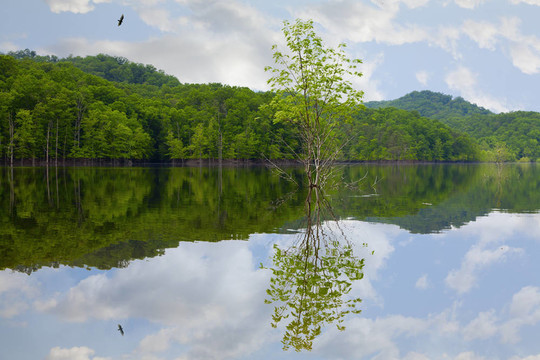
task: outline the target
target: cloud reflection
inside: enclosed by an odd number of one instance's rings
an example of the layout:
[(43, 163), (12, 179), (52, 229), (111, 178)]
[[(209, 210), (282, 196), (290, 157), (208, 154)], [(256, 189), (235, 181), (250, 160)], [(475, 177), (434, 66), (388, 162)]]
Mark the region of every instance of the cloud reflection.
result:
[[(435, 359), (466, 360), (489, 359), (486, 343), (505, 360), (540, 360), (537, 346), (529, 339), (540, 328), (540, 287), (534, 276), (514, 278), (510, 287), (500, 281), (491, 285), (485, 275), (499, 266), (504, 272), (519, 271), (521, 264), (538, 251), (540, 243), (535, 235), (540, 223), (540, 214), (521, 216), (496, 213), (457, 229), (434, 235), (415, 235), (407, 246), (396, 246), (402, 239), (411, 235), (397, 226), (344, 220), (343, 226), (350, 240), (360, 247), (363, 242), (368, 242), (364, 279), (350, 292), (366, 300), (363, 314), (345, 319), (346, 332), (339, 332), (333, 327), (325, 328), (310, 354), (301, 355), (314, 359), (397, 359), (414, 360)], [(271, 307), (263, 303), (270, 273), (258, 268), (259, 260), (271, 258), (272, 243), (293, 241), (295, 235), (275, 235), (257, 234), (248, 241), (226, 241), (218, 243), (181, 243), (178, 248), (166, 250), (165, 255), (151, 259), (134, 261), (126, 268), (105, 272), (80, 272), (84, 277), (55, 295), (42, 295), (45, 288), (58, 289), (58, 277), (42, 275), (51, 271), (44, 269), (32, 275), (0, 271), (0, 316), (16, 321), (32, 313), (31, 305), (36, 299), (34, 310), (54, 315), (51, 327), (59, 320), (83, 328), (101, 322), (116, 323), (128, 323), (125, 339), (135, 342), (122, 350), (124, 359), (204, 359), (275, 358), (281, 334), (270, 328)], [(98, 360), (113, 353), (111, 349), (98, 349), (89, 337), (87, 344), (50, 344), (47, 360), (71, 359)], [(421, 264), (417, 269), (407, 267), (401, 252), (414, 251), (413, 262)], [(412, 311), (407, 308), (427, 299), (434, 304), (429, 308)], [(491, 287), (496, 287), (496, 299), (487, 299)], [(65, 267), (53, 270), (56, 274), (73, 270)], [(435, 262), (442, 252), (446, 256), (442, 263)], [(148, 320), (153, 326), (144, 325), (136, 326)], [(3, 322), (0, 331), (11, 325)], [(405, 285), (393, 288), (397, 282)]]
[(261, 301), (269, 278), (266, 272), (258, 270), (247, 241), (228, 241), (219, 243), (183, 243), (176, 249), (167, 250), (166, 255), (147, 261), (135, 261), (128, 268), (90, 276), (84, 279), (64, 294), (42, 306), (42, 310), (55, 314), (68, 321), (81, 322), (96, 319), (104, 320), (113, 319), (142, 318), (164, 326), (162, 330), (143, 339), (138, 350), (143, 353), (162, 352), (169, 348), (172, 342), (189, 345), (191, 355), (195, 358), (230, 358), (249, 353), (259, 347), (267, 338), (267, 324), (269, 312)]
[(25, 274), (5, 271), (0, 271), (0, 318), (12, 318), (26, 311), (29, 307), (29, 301), (39, 295), (38, 285)]

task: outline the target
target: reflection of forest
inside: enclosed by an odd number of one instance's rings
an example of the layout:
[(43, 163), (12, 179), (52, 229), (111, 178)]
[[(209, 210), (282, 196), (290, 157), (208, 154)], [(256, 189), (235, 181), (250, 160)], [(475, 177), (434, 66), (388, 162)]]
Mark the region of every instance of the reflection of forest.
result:
[[(107, 268), (124, 265), (131, 259), (160, 255), (165, 248), (177, 246), (179, 241), (216, 241), (228, 239), (247, 239), (251, 233), (275, 232), (300, 226), (305, 193), (265, 168), (174, 168), (43, 168), (0, 168), (0, 268), (16, 268), (27, 272), (44, 265), (63, 264)], [(540, 202), (540, 173), (536, 165), (507, 165), (499, 175), (494, 165), (439, 165), (357, 166), (345, 167), (342, 176), (345, 181), (355, 181), (367, 175), (358, 188), (333, 192), (333, 206), (339, 217), (394, 223), (413, 232), (435, 232), (452, 226), (460, 226), (496, 208), (511, 212), (533, 212), (538, 210)], [(294, 176), (302, 176), (297, 169), (289, 169)]]
[[(407, 177), (402, 167), (401, 172), (403, 190), (394, 194), (397, 199), (391, 200), (392, 192), (385, 189), (386, 183), (380, 182), (381, 197), (374, 198), (374, 206), (384, 209), (375, 214), (362, 214), (361, 219), (371, 221), (395, 224), (413, 233), (434, 233), (454, 227), (460, 227), (495, 210), (504, 212), (521, 213), (537, 212), (540, 208), (540, 171), (535, 164), (504, 165), (500, 169), (494, 164), (479, 164), (475, 165), (453, 165), (433, 166), (433, 171), (428, 171), (424, 168), (413, 167), (416, 174), (416, 184), (407, 184)], [(388, 206), (397, 206), (401, 209), (387, 209)]]
[(227, 239), (247, 239), (249, 234), (257, 232), (274, 232), (275, 228), (301, 211), (303, 201), (292, 199), (293, 206), (281, 206), (278, 211), (271, 211), (272, 200), (283, 197), (294, 189), (290, 184), (263, 168), (243, 169), (228, 168), (221, 171), (216, 168), (61, 168), (57, 169), (35, 168), (15, 168), (12, 177), (10, 168), (2, 168), (0, 180), (0, 268), (18, 268), (30, 272), (36, 266), (56, 264), (85, 265), (108, 268), (125, 264), (126, 260), (159, 255), (163, 249), (177, 246), (179, 241), (217, 241)]

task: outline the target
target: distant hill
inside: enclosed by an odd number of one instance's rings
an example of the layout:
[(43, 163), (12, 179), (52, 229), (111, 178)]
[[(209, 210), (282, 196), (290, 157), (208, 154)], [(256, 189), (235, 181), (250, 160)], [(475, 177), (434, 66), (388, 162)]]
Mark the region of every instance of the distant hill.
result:
[(180, 85), (179, 80), (173, 76), (167, 74), (151, 65), (146, 65), (132, 62), (125, 58), (103, 54), (99, 54), (95, 56), (78, 57), (69, 56), (66, 58), (59, 58), (53, 55), (39, 55), (33, 50), (26, 49), (22, 50), (9, 52), (8, 55), (18, 60), (27, 59), (40, 63), (51, 63), (68, 62), (86, 73), (98, 76), (112, 82), (145, 85), (151, 85), (160, 87), (165, 84), (171, 87)]
[(452, 96), (426, 90), (424, 91), (414, 91), (398, 99), (386, 101), (373, 101), (365, 103), (366, 107), (371, 108), (381, 108), (394, 107), (400, 109), (411, 111), (417, 111), (421, 116), (438, 119), (443, 121), (455, 117), (463, 117), (473, 115), (488, 115), (493, 114), (492, 112), (469, 102), (460, 97), (453, 98)]
[(416, 112), (422, 116), (439, 120), (454, 130), (468, 134), (480, 145), (481, 151), (480, 159), (486, 161), (511, 161), (516, 160), (529, 161), (540, 160), (540, 113), (519, 111), (497, 114), (469, 102), (460, 97), (452, 98), (452, 96), (430, 91), (414, 91), (396, 100), (367, 102), (365, 107), (379, 109), (393, 107), (399, 109)]

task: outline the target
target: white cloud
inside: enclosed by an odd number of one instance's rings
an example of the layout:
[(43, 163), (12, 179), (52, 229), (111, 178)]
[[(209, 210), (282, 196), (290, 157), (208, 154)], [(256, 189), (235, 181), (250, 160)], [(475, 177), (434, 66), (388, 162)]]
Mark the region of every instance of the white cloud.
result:
[(435, 35), (430, 38), (430, 42), (440, 47), (451, 54), (456, 61), (462, 58), (462, 54), (458, 50), (458, 41), (461, 35), (461, 31), (459, 28), (452, 26), (440, 25), (437, 30), (432, 30)]
[(427, 278), (427, 274), (424, 274), (416, 281), (415, 286), (416, 288), (421, 289), (427, 289), (429, 285), (428, 282)]
[(523, 358), (518, 356), (514, 356), (508, 360), (540, 360), (540, 354), (536, 355), (532, 355), (524, 357)]
[(455, 0), (455, 3), (462, 8), (473, 9), (478, 6), (482, 4), (488, 0)]
[(94, 357), (91, 355), (94, 355), (95, 351), (87, 347), (83, 346), (81, 347), (64, 348), (56, 347), (52, 348), (49, 353), (45, 360), (106, 360), (111, 358)]
[(499, 28), (493, 24), (486, 21), (478, 22), (468, 20), (463, 23), (462, 29), (463, 33), (470, 37), (474, 41), (478, 44), (480, 48), (483, 48), (491, 50), (495, 50), (495, 46), (497, 42), (497, 37), (499, 34)]
[(465, 21), (461, 30), (481, 47), (491, 50), (496, 50), (496, 45), (501, 44), (502, 48), (506, 49), (512, 61), (512, 64), (522, 72), (529, 75), (540, 73), (540, 39), (534, 35), (523, 35), (520, 29), (521, 21), (518, 17), (503, 17), (498, 25), (484, 21), (478, 22), (471, 20)]
[(499, 262), (505, 261), (509, 256), (522, 256), (524, 253), (522, 249), (508, 246), (503, 242), (513, 238), (519, 238), (523, 229), (529, 229), (533, 234), (537, 228), (540, 232), (540, 224), (537, 216), (529, 216), (513, 215), (498, 213), (494, 213), (489, 216), (480, 218), (474, 223), (459, 230), (465, 236), (478, 239), (477, 243), (471, 246), (463, 258), (460, 268), (450, 271), (445, 280), (447, 286), (455, 290), (459, 293), (467, 293), (476, 283), (477, 275), (481, 270)]
[(186, 16), (173, 17), (166, 8), (138, 2), (135, 8), (142, 20), (149, 25), (166, 33), (159, 37), (152, 37), (142, 41), (130, 42), (103, 40), (91, 41), (84, 38), (67, 38), (43, 51), (64, 56), (75, 54), (83, 56), (101, 53), (124, 57), (136, 62), (151, 64), (178, 78), (183, 83), (203, 83), (218, 82), (234, 86), (247, 86), (257, 90), (266, 90), (268, 75), (264, 71), (264, 67), (272, 64), (272, 46), (282, 35), (276, 30), (271, 30), (277, 21), (270, 16), (266, 16), (253, 7), (237, 1), (212, 1), (208, 2), (192, 1), (184, 1), (181, 5), (186, 7)]
[(402, 2), (406, 4), (408, 7), (412, 9), (420, 7), (427, 5), (427, 3), (431, 0), (402, 0)]
[(353, 84), (357, 89), (364, 91), (365, 95), (364, 101), (375, 101), (384, 99), (384, 95), (380, 88), (381, 84), (374, 75), (377, 67), (383, 62), (383, 55), (384, 54), (380, 53), (359, 65), (359, 69), (363, 74), (361, 78), (354, 81)]
[(141, 19), (147, 24), (153, 27), (155, 27), (164, 32), (172, 32), (177, 30), (178, 26), (182, 24), (182, 17), (175, 21), (176, 20), (171, 19), (170, 14), (166, 9), (154, 7), (147, 7), (141, 8), (138, 12)]
[(518, 293), (513, 296), (512, 302), (510, 308), (510, 315), (517, 317), (525, 317), (532, 313), (535, 308), (540, 306), (540, 289), (532, 286), (528, 286), (521, 289)]
[(495, 315), (495, 311), (492, 310), (487, 312), (482, 312), (466, 326), (463, 330), (465, 340), (470, 341), (476, 339), (486, 339), (496, 334), (498, 330), (498, 328), (496, 324), (497, 318)]
[(68, 12), (79, 13), (83, 14), (92, 11), (94, 8), (94, 4), (110, 2), (110, 0), (45, 0), (49, 7), (51, 11), (55, 13)]
[(485, 360), (486, 358), (482, 356), (477, 355), (473, 352), (471, 351), (467, 351), (469, 352), (463, 352), (457, 355), (454, 359), (455, 360)]
[[(333, 37), (345, 38), (353, 42), (369, 42), (373, 41), (393, 45), (419, 42), (429, 38), (429, 33), (424, 29), (414, 24), (401, 25), (397, 23), (396, 16), (399, 10), (398, 2), (386, 1), (380, 2), (379, 8), (357, 1), (345, 0), (346, 1), (321, 3), (298, 11), (298, 16), (302, 18), (310, 18), (324, 27)], [(410, 2), (411, 6), (417, 2)]]
[(428, 71), (420, 71), (415, 74), (417, 81), (421, 84), (425, 86), (427, 86), (429, 75), (427, 72)]
[(20, 47), (14, 43), (12, 42), (0, 42), (0, 51), (7, 53), (7, 52), (20, 50)]
[(413, 9), (424, 6), (431, 0), (371, 0), (371, 2), (378, 6), (382, 8), (387, 8), (397, 9), (401, 3), (405, 4), (408, 8)]
[(321, 354), (324, 358), (341, 359), (362, 359), (374, 354), (378, 354), (378, 358), (383, 359), (395, 359), (399, 357), (399, 349), (394, 339), (400, 336), (413, 337), (426, 331), (429, 327), (429, 321), (415, 318), (398, 315), (394, 315), (383, 318), (372, 319), (360, 318), (355, 318), (345, 323), (346, 328), (346, 332), (341, 332), (334, 328), (321, 335), (319, 340), (314, 346), (314, 352)]
[(451, 89), (460, 90), (462, 89), (467, 91), (471, 91), (477, 83), (476, 79), (476, 75), (474, 74), (468, 69), (464, 67), (460, 67), (452, 72), (448, 74), (445, 80), (447, 84)]
[(500, 101), (488, 95), (484, 94), (478, 90), (477, 81), (477, 74), (474, 74), (472, 71), (465, 67), (462, 66), (447, 74), (445, 81), (451, 90), (458, 91), (462, 97), (469, 101), (478, 105), (489, 109), (495, 112), (507, 112), (508, 108)]
[(490, 338), (498, 335), (504, 343), (517, 343), (520, 339), (519, 333), (522, 327), (529, 325), (532, 326), (540, 323), (540, 288), (531, 286), (526, 286), (514, 295), (510, 304), (508, 312), (503, 311), (497, 315), (494, 310), (479, 313), (477, 317), (471, 321), (462, 329), (463, 336), (465, 341), (482, 340)]
[(37, 284), (24, 273), (7, 271), (0, 271), (0, 317), (5, 318), (11, 318), (24, 312), (29, 308), (29, 301), (34, 298), (39, 294)]
[[(182, 22), (192, 30), (206, 31), (210, 33), (221, 34), (227, 37), (233, 34), (242, 35), (242, 37), (254, 36), (258, 37), (262, 35), (272, 26), (281, 26), (281, 22), (273, 17), (263, 13), (248, 3), (235, 0), (226, 1), (214, 0), (205, 1), (193, 0), (177, 0), (177, 2), (188, 10), (189, 16), (189, 21), (182, 20)], [(178, 29), (179, 33), (187, 29)]]
[(462, 230), (466, 235), (479, 240), (478, 243), (479, 246), (485, 246), (495, 244), (503, 244), (509, 239), (523, 237), (523, 229), (527, 229), (533, 234), (540, 232), (540, 217), (534, 215), (506, 214), (505, 213), (492, 213), (487, 217), (478, 218), (476, 222), (471, 224)]
[(512, 58), (513, 64), (525, 74), (537, 74), (540, 70), (540, 52), (536, 51), (531, 47), (524, 44), (515, 44), (510, 47), (510, 53)]
[(505, 260), (507, 253), (521, 253), (522, 249), (516, 249), (505, 246), (501, 247), (497, 246), (495, 248), (490, 250), (484, 249), (482, 245), (476, 245), (471, 247), (469, 251), (466, 254), (459, 269), (450, 271), (445, 280), (447, 286), (461, 294), (468, 292), (476, 283), (477, 274), (480, 270), (498, 262)]
[(523, 288), (513, 296), (511, 305), (510, 306), (510, 311), (511, 319), (502, 325), (500, 330), (503, 341), (507, 343), (517, 343), (520, 339), (519, 332), (522, 327), (526, 325), (534, 325), (540, 323), (540, 288), (536, 287), (528, 286)]
[(540, 6), (540, 0), (510, 0), (511, 3), (516, 5), (517, 4), (524, 3), (529, 5), (533, 5)]

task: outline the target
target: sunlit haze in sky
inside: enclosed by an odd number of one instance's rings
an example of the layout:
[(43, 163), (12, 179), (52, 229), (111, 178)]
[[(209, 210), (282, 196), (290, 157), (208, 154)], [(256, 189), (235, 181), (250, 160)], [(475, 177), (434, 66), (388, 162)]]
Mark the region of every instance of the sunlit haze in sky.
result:
[[(540, 111), (540, 20), (540, 0), (296, 0), (71, 0), (2, 0), (0, 28), (0, 52), (30, 49), (41, 55), (74, 56), (105, 54), (124, 57), (133, 62), (153, 65), (185, 83), (200, 83), (217, 82), (229, 85), (250, 87), (255, 90), (267, 90), (265, 66), (272, 65), (272, 44), (283, 45), (281, 29), (284, 20), (314, 19), (318, 33), (330, 47), (342, 42), (347, 44), (349, 57), (363, 59), (363, 78), (355, 85), (365, 92), (365, 101), (395, 99), (415, 90), (430, 90), (458, 96), (496, 112), (519, 110)], [(117, 27), (117, 21), (123, 13), (125, 17), (123, 25)]]

